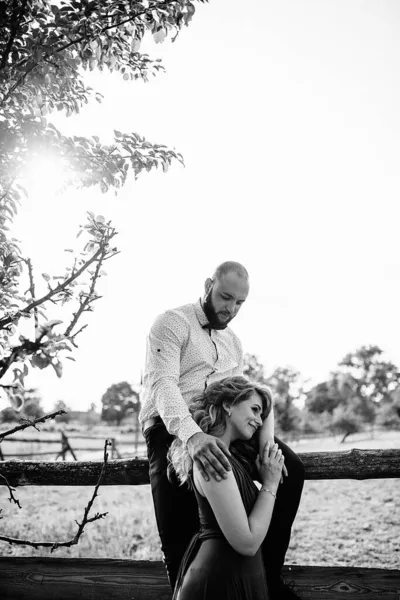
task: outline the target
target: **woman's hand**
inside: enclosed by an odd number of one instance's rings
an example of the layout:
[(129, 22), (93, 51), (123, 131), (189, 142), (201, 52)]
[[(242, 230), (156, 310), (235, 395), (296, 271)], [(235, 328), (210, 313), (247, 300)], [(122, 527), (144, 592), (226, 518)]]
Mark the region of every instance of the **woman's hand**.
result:
[(261, 478), (262, 484), (270, 488), (273, 487), (275, 492), (276, 491), (282, 476), (282, 470), (284, 466), (284, 457), (281, 450), (279, 448), (277, 443), (273, 444), (272, 445), (269, 440), (265, 445), (260, 459), (259, 459), (257, 464)]

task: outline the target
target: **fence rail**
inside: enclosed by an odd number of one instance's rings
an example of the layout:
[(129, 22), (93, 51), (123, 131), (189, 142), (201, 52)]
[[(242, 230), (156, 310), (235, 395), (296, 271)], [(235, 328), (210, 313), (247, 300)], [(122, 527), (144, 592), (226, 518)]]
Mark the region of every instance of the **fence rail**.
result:
[[(306, 479), (310, 480), (329, 479), (356, 479), (361, 480), (379, 478), (400, 478), (400, 449), (368, 450), (353, 449), (348, 451), (300, 453), (298, 455), (305, 465)], [(64, 463), (31, 461), (5, 461), (0, 464), (0, 473), (4, 475), (12, 486), (30, 485), (51, 486), (92, 486), (96, 484), (100, 473), (102, 461), (94, 461), (62, 462)], [(149, 483), (147, 459), (128, 459), (112, 460), (107, 463), (107, 469), (102, 485), (140, 485)]]
[[(2, 600), (86, 600), (90, 599), (107, 600), (126, 598), (137, 600), (172, 600), (163, 564), (159, 562), (108, 559), (0, 557), (0, 587)], [(347, 600), (352, 597), (356, 600), (400, 600), (400, 569), (306, 566), (294, 565), (285, 567), (283, 573), (284, 577), (295, 582), (297, 593), (305, 600)], [(352, 450), (339, 452), (298, 453), (306, 468), (306, 480), (347, 479), (400, 478), (400, 449), (380, 450)], [(95, 485), (103, 462), (78, 462), (64, 463), (24, 461), (0, 461), (0, 475), (4, 475), (12, 486), (42, 485), (69, 486)], [(140, 485), (149, 483), (147, 460), (132, 459), (128, 460), (115, 460), (108, 462), (105, 479), (102, 485)]]

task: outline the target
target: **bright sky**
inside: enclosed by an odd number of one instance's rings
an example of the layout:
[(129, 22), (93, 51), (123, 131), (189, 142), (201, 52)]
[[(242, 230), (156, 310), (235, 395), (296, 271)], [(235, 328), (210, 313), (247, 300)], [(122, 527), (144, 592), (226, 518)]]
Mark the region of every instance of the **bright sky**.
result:
[(80, 192), (71, 190), (60, 198), (53, 198), (52, 170), (32, 182), (30, 198), (21, 209), (15, 231), (40, 272), (55, 273), (64, 248), (70, 248), (87, 209), (111, 219), (120, 233), (116, 242), (122, 253), (107, 263), (108, 276), (101, 283), (103, 298), (88, 317), (89, 327), (81, 334), (75, 363), (66, 360), (64, 377), (59, 381), (52, 370), (36, 371), (26, 383), (39, 387), (47, 410), (60, 398), (73, 408), (85, 410), (92, 401), (98, 404), (107, 387), (124, 379), (137, 384), (143, 364), (146, 334), (155, 316), (166, 309), (199, 299), (204, 281), (222, 260), (240, 260), (250, 272), (251, 295), (232, 325), (242, 340), (245, 351), (257, 354), (269, 373), (277, 366), (291, 365), (315, 383), (324, 379), (346, 353), (364, 344), (377, 344), (387, 351), (388, 358), (400, 365), (399, 297), (400, 285), (399, 229), (400, 53), (400, 4), (395, 0), (285, 0), (211, 0), (209, 4), (198, 4), (192, 24), (175, 41), (149, 45), (153, 58), (162, 57), (167, 71), (147, 84), (123, 81), (116, 75), (89, 73), (88, 82), (106, 96), (102, 106), (94, 102), (75, 117), (53, 119), (67, 133), (98, 135), (107, 142), (114, 129), (139, 132), (153, 142), (168, 144), (184, 155), (186, 167), (176, 166), (167, 173), (145, 174), (135, 183), (132, 179), (117, 197), (95, 190)]

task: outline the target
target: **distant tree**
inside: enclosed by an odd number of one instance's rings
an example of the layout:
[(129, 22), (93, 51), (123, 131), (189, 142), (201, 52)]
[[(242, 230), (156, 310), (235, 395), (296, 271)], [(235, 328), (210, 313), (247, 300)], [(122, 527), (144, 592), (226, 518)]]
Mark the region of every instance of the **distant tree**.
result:
[(400, 385), (400, 371), (398, 367), (391, 362), (383, 359), (383, 350), (376, 346), (371, 345), (369, 346), (364, 346), (352, 353), (347, 354), (339, 363), (339, 372), (352, 375), (356, 384), (356, 392), (359, 397), (370, 399), (376, 406), (382, 401), (390, 401), (392, 392)]
[(305, 406), (301, 411), (302, 415), (302, 422), (301, 427), (302, 433), (307, 434), (322, 434), (326, 432), (332, 432), (332, 413), (326, 411), (324, 412), (314, 413), (308, 410)]
[(19, 413), (10, 406), (9, 406), (5, 408), (0, 412), (0, 421), (4, 423), (8, 423), (16, 421), (20, 418)]
[(288, 367), (279, 367), (267, 378), (264, 373), (264, 367), (255, 354), (246, 353), (244, 357), (244, 367), (243, 372), (250, 380), (259, 382), (270, 387), (273, 391), (275, 404), (274, 408), (275, 424), (278, 430), (282, 432), (299, 431), (302, 418), (300, 409), (293, 402), (299, 399), (302, 393), (302, 385), (300, 373)]
[(250, 381), (264, 381), (264, 367), (256, 355), (248, 353), (244, 354), (244, 363), (243, 374), (248, 377)]
[(70, 409), (67, 405), (63, 400), (58, 400), (54, 405), (54, 406), (51, 412), (54, 412), (58, 410), (62, 410), (66, 411), (66, 414), (59, 415), (55, 418), (56, 422), (64, 423), (68, 423), (69, 422), (71, 418), (69, 413)]
[[(69, 267), (61, 266), (54, 275), (38, 274), (30, 257), (23, 254), (18, 243), (10, 234), (9, 226), (15, 218), (19, 204), (29, 193), (26, 187), (26, 176), (30, 165), (41, 164), (50, 158), (68, 175), (64, 184), (79, 187), (98, 186), (103, 193), (110, 189), (119, 190), (125, 183), (130, 172), (136, 179), (140, 174), (158, 168), (166, 172), (173, 161), (183, 161), (180, 155), (162, 145), (153, 144), (137, 133), (114, 131), (114, 141), (104, 145), (97, 136), (66, 136), (51, 123), (51, 112), (58, 111), (68, 116), (79, 112), (80, 108), (91, 100), (101, 101), (103, 97), (85, 84), (84, 71), (98, 69), (118, 72), (123, 80), (146, 80), (163, 69), (158, 59), (154, 60), (140, 50), (142, 39), (147, 32), (159, 43), (169, 36), (175, 38), (181, 29), (189, 24), (195, 11), (195, 5), (188, 0), (12, 0), (0, 2), (0, 385), (8, 392), (12, 386), (22, 386), (30, 368), (53, 368), (59, 378), (62, 373), (62, 359), (76, 347), (76, 337), (86, 325), (81, 326), (82, 314), (92, 311), (97, 298), (96, 285), (103, 273), (104, 262), (117, 253), (113, 239), (117, 231), (100, 215), (89, 213), (87, 222), (79, 232), (86, 232), (82, 252), (72, 258)], [(20, 324), (28, 318), (33, 322), (35, 333), (28, 338)], [(55, 304), (63, 318), (49, 320), (46, 311)], [(16, 363), (12, 376), (10, 369)], [(14, 396), (10, 391), (10, 404)]]
[(128, 382), (124, 381), (109, 387), (101, 399), (102, 406), (101, 419), (107, 422), (114, 422), (118, 425), (120, 424), (124, 417), (130, 414), (137, 416), (140, 409), (140, 404), (139, 395)]
[(274, 410), (277, 428), (282, 432), (292, 432), (300, 430), (302, 418), (300, 409), (293, 403), (300, 398), (302, 393), (301, 374), (289, 367), (279, 367), (273, 372), (271, 376), (263, 381), (273, 390), (275, 403)]
[(391, 395), (391, 401), (385, 401), (381, 402), (379, 407), (376, 421), (378, 425), (383, 426), (387, 428), (398, 430), (400, 429), (400, 385)]
[(331, 379), (317, 385), (307, 393), (305, 403), (305, 420), (308, 420), (316, 426), (316, 418), (321, 416), (321, 423), (328, 429), (345, 434), (344, 440), (350, 434), (361, 430), (365, 424), (373, 424), (375, 417), (375, 406), (370, 398), (361, 396), (358, 381), (349, 373), (337, 372), (331, 374)]
[(332, 379), (319, 383), (306, 393), (305, 406), (306, 410), (315, 415), (327, 412), (327, 413), (332, 414), (333, 410), (343, 401), (343, 398), (339, 388), (337, 377), (333, 377)]
[(351, 406), (343, 404), (336, 407), (333, 412), (332, 417), (332, 422), (331, 426), (333, 431), (339, 433), (343, 434), (341, 441), (342, 444), (349, 435), (360, 431), (361, 427), (361, 422), (358, 416), (354, 412)]
[(40, 394), (37, 389), (32, 388), (30, 389), (25, 389), (21, 392), (23, 395), (23, 407), (20, 413), (20, 417), (34, 418), (41, 417), (45, 414), (42, 405), (42, 398)]

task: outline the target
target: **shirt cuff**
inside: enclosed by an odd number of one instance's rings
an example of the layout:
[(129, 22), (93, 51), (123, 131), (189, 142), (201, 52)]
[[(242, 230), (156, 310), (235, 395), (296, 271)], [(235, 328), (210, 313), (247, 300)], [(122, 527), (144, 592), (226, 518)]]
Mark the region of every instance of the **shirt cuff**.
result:
[(182, 421), (178, 431), (177, 435), (182, 442), (186, 445), (189, 438), (195, 434), (201, 432), (199, 433), (204, 433), (200, 427), (194, 421), (190, 415)]

